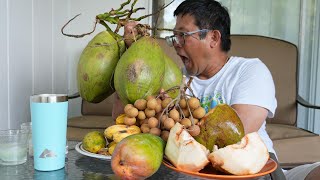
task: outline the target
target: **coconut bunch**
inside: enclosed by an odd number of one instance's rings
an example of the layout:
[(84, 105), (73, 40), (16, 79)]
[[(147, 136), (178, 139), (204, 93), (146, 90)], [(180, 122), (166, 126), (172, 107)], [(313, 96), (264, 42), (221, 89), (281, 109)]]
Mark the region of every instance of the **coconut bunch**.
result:
[[(167, 56), (164, 53), (154, 38), (150, 37), (150, 31), (157, 28), (152, 28), (147, 24), (139, 24), (134, 27), (137, 31), (135, 35), (129, 39), (118, 34), (119, 30), (131, 21), (139, 21), (147, 17), (157, 15), (168, 5), (161, 8), (155, 13), (135, 18), (132, 17), (137, 11), (145, 9), (141, 7), (136, 8), (135, 6), (138, 0), (127, 0), (120, 5), (120, 7), (101, 14), (96, 15), (94, 29), (90, 32), (78, 35), (66, 34), (63, 29), (80, 14), (68, 21), (62, 28), (62, 34), (69, 37), (81, 38), (94, 32), (98, 24), (103, 26), (107, 29), (99, 33), (91, 39), (82, 52), (78, 63), (77, 72), (77, 85), (80, 96), (85, 100), (92, 103), (99, 103), (116, 91), (124, 104), (133, 103), (140, 98), (145, 98), (150, 95), (155, 95), (159, 92), (161, 88), (165, 90), (181, 83), (182, 74), (178, 66)], [(134, 45), (126, 50), (125, 42), (132, 41)], [(116, 24), (116, 28), (113, 30), (108, 26), (111, 24)], [(173, 93), (172, 96), (178, 95)]]

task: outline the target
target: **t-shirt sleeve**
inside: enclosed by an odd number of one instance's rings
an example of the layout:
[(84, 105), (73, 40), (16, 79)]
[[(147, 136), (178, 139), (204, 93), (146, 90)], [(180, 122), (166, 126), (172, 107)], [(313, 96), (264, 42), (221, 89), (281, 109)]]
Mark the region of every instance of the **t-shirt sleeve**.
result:
[(262, 63), (259, 59), (251, 60), (251, 62), (247, 62), (239, 73), (239, 78), (237, 82), (234, 87), (231, 97), (231, 104), (245, 104), (256, 105), (268, 109), (268, 117), (270, 118), (274, 117), (275, 110), (277, 106), (277, 102), (275, 96), (275, 88), (272, 76), (269, 70), (264, 63)]

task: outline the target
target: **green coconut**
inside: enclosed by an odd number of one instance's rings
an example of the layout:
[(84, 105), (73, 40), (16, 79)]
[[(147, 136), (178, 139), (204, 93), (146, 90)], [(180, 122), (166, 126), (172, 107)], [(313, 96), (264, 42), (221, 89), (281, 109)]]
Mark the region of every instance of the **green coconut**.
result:
[(202, 144), (208, 149), (212, 151), (214, 145), (217, 145), (220, 149), (228, 145), (234, 144), (240, 141), (243, 136), (244, 138), (244, 128), (242, 123), (239, 117), (233, 108), (226, 104), (219, 104), (214, 108), (209, 111), (200, 121), (200, 134), (194, 138), (198, 141), (198, 142)]
[(112, 32), (106, 31), (102, 31), (93, 38), (88, 44), (82, 52), (80, 59), (78, 63), (77, 74), (77, 81), (79, 93), (81, 97), (85, 100), (89, 102), (96, 103), (100, 102), (109, 96), (114, 92), (113, 77), (114, 70), (116, 66), (121, 54), (124, 50), (124, 42), (117, 43), (117, 35)]
[[(172, 98), (178, 97), (177, 96), (179, 92), (179, 88), (171, 89), (172, 88), (176, 86), (180, 86), (182, 82), (182, 78), (183, 78), (182, 72), (179, 67), (171, 58), (166, 55), (164, 55), (165, 66), (165, 70), (164, 79), (162, 83), (162, 87), (161, 88), (168, 92), (167, 94)], [(167, 90), (172, 89), (169, 91)]]
[(164, 54), (161, 48), (155, 39), (150, 37), (142, 37), (128, 48), (121, 57), (116, 67), (114, 77), (114, 83), (115, 89), (118, 94), (120, 99), (124, 104), (133, 103), (138, 99), (144, 99), (150, 95), (155, 95), (159, 93), (164, 77), (165, 65), (164, 58)]

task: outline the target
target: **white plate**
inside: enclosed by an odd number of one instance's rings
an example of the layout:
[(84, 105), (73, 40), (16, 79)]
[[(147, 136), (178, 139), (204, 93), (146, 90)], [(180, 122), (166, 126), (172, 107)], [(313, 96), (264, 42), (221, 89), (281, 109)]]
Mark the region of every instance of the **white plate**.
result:
[(80, 142), (75, 146), (75, 150), (81, 154), (82, 154), (86, 156), (92, 157), (100, 159), (104, 159), (111, 160), (111, 158), (112, 156), (98, 154), (92, 153), (83, 149), (82, 144), (82, 142)]

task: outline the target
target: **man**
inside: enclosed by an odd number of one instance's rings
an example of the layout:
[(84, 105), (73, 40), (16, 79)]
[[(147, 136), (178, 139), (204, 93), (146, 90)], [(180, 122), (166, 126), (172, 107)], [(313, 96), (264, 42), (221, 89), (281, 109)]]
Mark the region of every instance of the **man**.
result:
[[(267, 117), (273, 118), (277, 104), (274, 83), (270, 72), (263, 62), (256, 58), (229, 57), (228, 54), (231, 45), (230, 36), (230, 18), (228, 12), (220, 3), (213, 0), (186, 0), (181, 3), (173, 13), (177, 17), (173, 35), (166, 37), (168, 45), (173, 46), (183, 62), (188, 75), (187, 82), (192, 76), (191, 88), (196, 97), (200, 99), (202, 105), (207, 111), (218, 104), (225, 103), (234, 108), (242, 121), (244, 128), (246, 134), (257, 131), (271, 153), (275, 153), (272, 142), (267, 133), (265, 126)], [(137, 22), (131, 22), (125, 28), (125, 38), (128, 39), (134, 34), (134, 27)], [(125, 44), (130, 45), (132, 41), (128, 40)]]

